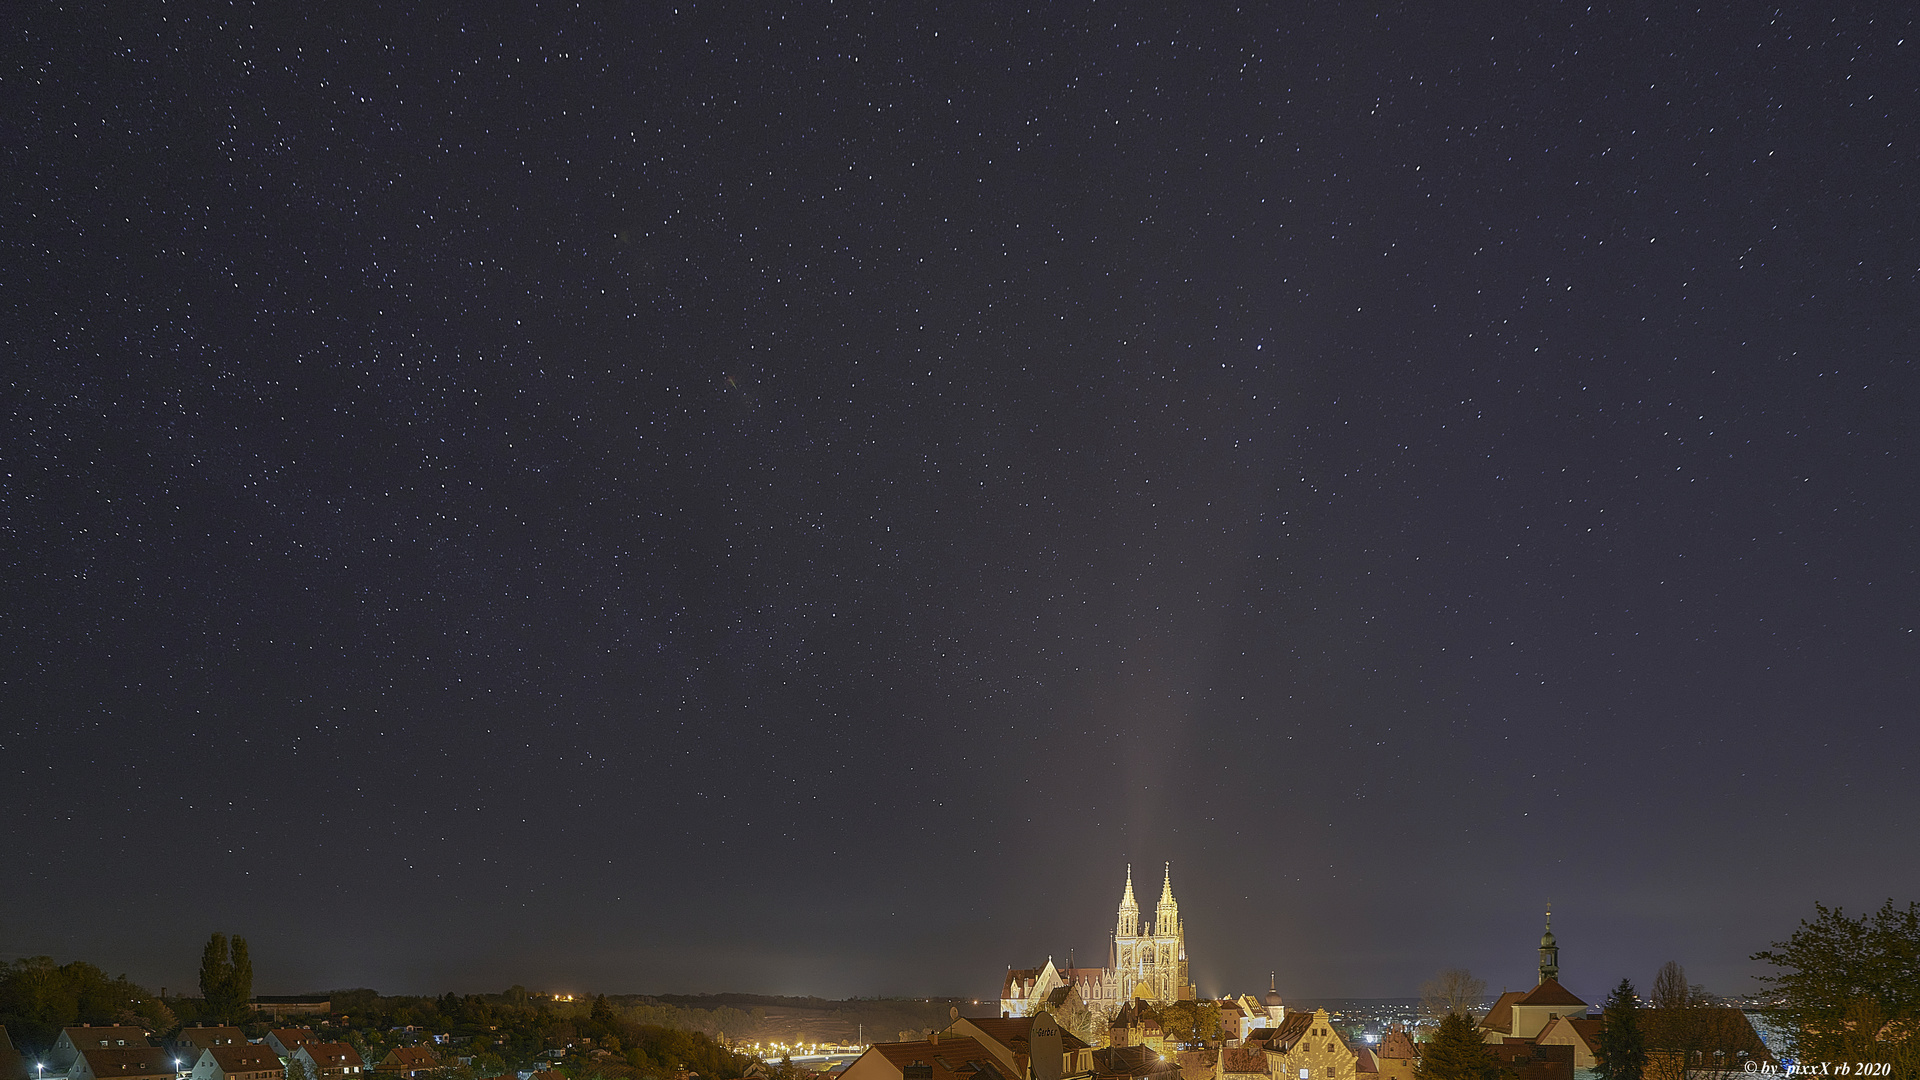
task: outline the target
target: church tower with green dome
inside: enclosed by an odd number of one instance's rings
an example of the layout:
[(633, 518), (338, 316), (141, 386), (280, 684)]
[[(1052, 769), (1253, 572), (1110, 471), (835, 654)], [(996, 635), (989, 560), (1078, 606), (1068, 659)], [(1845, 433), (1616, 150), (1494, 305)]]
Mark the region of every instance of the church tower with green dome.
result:
[(1549, 903), (1546, 915), (1546, 927), (1540, 942), (1539, 954), (1540, 958), (1539, 975), (1542, 983), (1552, 980), (1556, 981), (1559, 971), (1557, 942), (1551, 930), (1551, 907)]

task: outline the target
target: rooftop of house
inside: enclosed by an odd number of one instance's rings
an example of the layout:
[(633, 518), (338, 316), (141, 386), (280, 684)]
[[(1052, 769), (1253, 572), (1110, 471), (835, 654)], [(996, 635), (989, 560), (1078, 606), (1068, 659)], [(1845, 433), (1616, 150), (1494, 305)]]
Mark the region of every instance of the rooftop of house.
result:
[(930, 1069), (930, 1080), (1007, 1080), (1000, 1071), (992, 1053), (975, 1039), (964, 1037), (944, 1037), (937, 1042), (927, 1041), (873, 1044), (867, 1052), (879, 1054), (906, 1075), (910, 1066), (922, 1066)]
[[(986, 1036), (1018, 1053), (1028, 1053), (1028, 1042), (1034, 1021), (1034, 1017), (988, 1017), (984, 1018), (967, 1018), (967, 1022)], [(1063, 1027), (1061, 1031), (1062, 1052), (1089, 1048), (1088, 1044)]]
[(1525, 992), (1517, 991), (1503, 992), (1479, 1023), (1479, 1027), (1504, 1033), (1512, 1031), (1512, 1006), (1526, 996)]
[(1585, 1010), (1587, 1003), (1567, 990), (1554, 979), (1549, 978), (1544, 980), (1533, 989), (1511, 1004), (1522, 1006), (1578, 1007)]
[(358, 1067), (365, 1065), (355, 1048), (349, 1044), (336, 1042), (307, 1042), (299, 1048), (323, 1068), (335, 1068), (343, 1066)]
[(102, 1078), (115, 1077), (175, 1076), (174, 1056), (167, 1049), (143, 1045), (136, 1047), (114, 1047), (82, 1046), (78, 1050), (94, 1075)]
[(217, 1046), (203, 1049), (201, 1061), (210, 1056), (222, 1072), (228, 1073), (283, 1069), (280, 1057), (270, 1048), (256, 1043), (237, 1046)]
[(142, 1028), (130, 1026), (77, 1026), (62, 1028), (62, 1034), (76, 1047), (117, 1047), (121, 1046), (144, 1047), (149, 1045), (148, 1032)]
[(1181, 1075), (1182, 1070), (1177, 1062), (1168, 1060), (1147, 1046), (1106, 1047), (1093, 1052), (1095, 1075), (1102, 1078), (1125, 1077), (1131, 1080), (1154, 1077), (1170, 1080)]

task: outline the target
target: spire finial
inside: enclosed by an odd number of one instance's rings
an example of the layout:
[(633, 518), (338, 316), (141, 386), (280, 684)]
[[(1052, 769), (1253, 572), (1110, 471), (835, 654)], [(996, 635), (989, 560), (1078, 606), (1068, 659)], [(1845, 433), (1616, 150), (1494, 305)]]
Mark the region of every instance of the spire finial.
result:
[(1551, 930), (1551, 902), (1549, 899), (1546, 914), (1546, 925), (1540, 943), (1540, 974), (1542, 982), (1557, 978), (1559, 968), (1557, 942)]

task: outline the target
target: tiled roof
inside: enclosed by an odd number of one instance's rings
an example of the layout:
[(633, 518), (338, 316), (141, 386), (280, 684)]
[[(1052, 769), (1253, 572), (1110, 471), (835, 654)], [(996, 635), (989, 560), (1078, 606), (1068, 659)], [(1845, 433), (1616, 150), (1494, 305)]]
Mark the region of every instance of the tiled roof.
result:
[[(1018, 1052), (1026, 1052), (1034, 1017), (988, 1017), (984, 1018), (966, 1018), (968, 1022), (988, 1037), (1011, 1049), (1017, 1046)], [(1061, 1033), (1063, 1052), (1089, 1048), (1088, 1044), (1063, 1027)]]
[(1722, 1051), (1730, 1059), (1745, 1051), (1749, 1060), (1770, 1061), (1771, 1057), (1747, 1016), (1739, 1008), (1710, 1006), (1684, 1009), (1644, 1009), (1637, 1012), (1648, 1050), (1701, 1050), (1709, 1059), (1715, 1050)]
[(1222, 1051), (1225, 1056), (1222, 1066), (1222, 1072), (1230, 1074), (1269, 1074), (1269, 1068), (1266, 1054), (1257, 1048), (1229, 1047)]
[(1386, 1058), (1412, 1060), (1415, 1056), (1414, 1045), (1410, 1036), (1405, 1031), (1391, 1030), (1383, 1034), (1379, 1046), (1379, 1057)]
[(410, 1068), (427, 1068), (438, 1067), (438, 1058), (429, 1048), (415, 1046), (411, 1047), (400, 1047), (390, 1051), (382, 1063), (389, 1061), (398, 1066)]
[(175, 1075), (172, 1054), (164, 1048), (140, 1046), (102, 1048), (96, 1045), (91, 1047), (83, 1046), (78, 1050), (93, 1073), (100, 1078), (164, 1076), (171, 1077)]
[(1360, 1073), (1378, 1073), (1379, 1069), (1378, 1061), (1370, 1048), (1363, 1045), (1352, 1048), (1356, 1058), (1356, 1071)]
[(109, 1048), (123, 1045), (131, 1047), (144, 1047), (149, 1045), (148, 1032), (141, 1028), (130, 1026), (78, 1026), (62, 1028), (63, 1032), (74, 1046), (100, 1048), (103, 1040)]
[(355, 1048), (346, 1043), (324, 1043), (308, 1042), (301, 1047), (322, 1068), (361, 1067), (365, 1064)]
[(902, 1072), (910, 1065), (917, 1063), (930, 1066), (934, 1080), (1005, 1080), (995, 1062), (993, 1055), (975, 1039), (963, 1037), (946, 1037), (937, 1042), (874, 1043), (867, 1052), (879, 1054)]
[[(1003, 984), (1002, 998), (1010, 998), (1016, 996), (1024, 996), (1025, 984), (1029, 984), (1038, 978), (1044, 969), (1009, 969), (1006, 974), (1006, 978)], [(1015, 994), (1016, 989), (1020, 991), (1019, 995)]]
[(0, 1080), (25, 1080), (32, 1075), (34, 1070), (28, 1068), (24, 1059), (13, 1046), (4, 1026), (0, 1024)]
[(1590, 1051), (1595, 1044), (1597, 1036), (1602, 1026), (1602, 1020), (1597, 1017), (1581, 1017), (1557, 1016), (1534, 1037), (1536, 1042), (1545, 1040), (1563, 1026), (1573, 1033), (1576, 1039)]
[(191, 1045), (202, 1049), (216, 1045), (240, 1045), (248, 1041), (240, 1028), (232, 1026), (197, 1026), (182, 1028), (173, 1040), (177, 1043)]
[(1564, 1044), (1539, 1045), (1522, 1039), (1507, 1039), (1497, 1044), (1489, 1044), (1487, 1048), (1517, 1080), (1572, 1080), (1575, 1056), (1574, 1047)]
[(1102, 1078), (1125, 1077), (1134, 1079), (1152, 1077), (1169, 1080), (1182, 1072), (1176, 1062), (1164, 1060), (1159, 1054), (1144, 1046), (1107, 1047), (1093, 1051), (1094, 1072)]
[(1287, 1016), (1277, 1028), (1263, 1030), (1271, 1031), (1262, 1044), (1265, 1050), (1276, 1053), (1284, 1053), (1290, 1051), (1315, 1023), (1314, 1013), (1295, 1012)]
[(283, 1070), (279, 1056), (264, 1045), (246, 1044), (237, 1046), (217, 1046), (205, 1049), (203, 1055), (210, 1055), (222, 1071), (227, 1073), (259, 1071), (264, 1069)]
[(274, 1029), (269, 1032), (269, 1036), (276, 1039), (291, 1051), (301, 1045), (317, 1041), (317, 1036), (313, 1029), (303, 1027), (287, 1029)]
[(1519, 1001), (1525, 994), (1519, 991), (1509, 991), (1503, 993), (1479, 1024), (1480, 1028), (1495, 1030), (1503, 1033), (1512, 1031), (1512, 1021), (1511, 1006)]
[(1584, 1009), (1587, 1004), (1562, 986), (1555, 980), (1550, 978), (1543, 981), (1530, 992), (1513, 1004), (1527, 1006), (1578, 1006)]

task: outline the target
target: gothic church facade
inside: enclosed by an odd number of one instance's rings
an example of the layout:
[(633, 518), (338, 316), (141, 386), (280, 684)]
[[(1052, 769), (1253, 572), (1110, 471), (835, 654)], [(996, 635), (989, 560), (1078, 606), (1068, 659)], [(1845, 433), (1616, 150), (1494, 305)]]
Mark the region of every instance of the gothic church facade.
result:
[(1123, 895), (1118, 910), (1113, 942), (1113, 963), (1123, 990), (1130, 999), (1143, 999), (1157, 1006), (1195, 998), (1194, 989), (1189, 979), (1189, 968), (1184, 939), (1184, 927), (1171, 888), (1169, 863), (1151, 924), (1143, 924), (1134, 894), (1129, 865)]
[(1128, 1000), (1142, 999), (1159, 1006), (1196, 997), (1190, 979), (1183, 924), (1170, 887), (1170, 863), (1163, 877), (1163, 889), (1150, 921), (1143, 920), (1133, 889), (1129, 865), (1110, 945), (1109, 964), (1104, 968), (1056, 967), (1052, 959), (1040, 969), (1009, 969), (1002, 991), (1001, 1009), (1003, 1016), (1023, 1017), (1042, 1007), (1059, 1008), (1063, 1003), (1061, 991), (1068, 987), (1102, 1020), (1113, 1017)]

